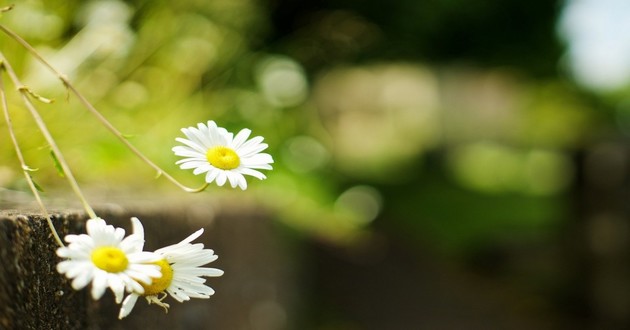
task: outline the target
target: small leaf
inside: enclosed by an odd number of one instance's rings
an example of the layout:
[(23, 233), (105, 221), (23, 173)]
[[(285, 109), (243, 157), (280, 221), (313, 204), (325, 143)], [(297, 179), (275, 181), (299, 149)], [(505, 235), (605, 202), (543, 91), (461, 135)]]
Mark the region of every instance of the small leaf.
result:
[(3, 7), (0, 8), (0, 13), (8, 12), (9, 11), (13, 9), (14, 5), (12, 3), (11, 5)]
[(157, 179), (161, 177), (163, 173), (162, 171), (158, 171), (155, 177), (155, 179)]
[(22, 168), (24, 171), (33, 172), (37, 171), (40, 169), (36, 168), (35, 169), (30, 167), (26, 165), (23, 165)]
[(44, 189), (36, 182), (35, 181), (31, 175), (29, 174), (30, 179), (37, 191), (38, 190), (40, 192), (44, 192)]
[(50, 154), (52, 158), (56, 169), (60, 177), (65, 177), (65, 174), (61, 165), (55, 153), (54, 153), (51, 149)]
[(38, 100), (43, 103), (50, 104), (54, 102), (54, 101), (55, 100), (46, 98), (36, 93), (26, 86), (22, 86), (18, 88), (18, 90), (26, 92), (34, 98)]

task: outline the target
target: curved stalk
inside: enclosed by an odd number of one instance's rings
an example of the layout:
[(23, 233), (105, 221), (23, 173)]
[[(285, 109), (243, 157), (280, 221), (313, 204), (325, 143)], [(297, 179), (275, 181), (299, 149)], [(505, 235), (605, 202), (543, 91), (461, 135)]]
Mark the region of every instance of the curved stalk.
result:
[(3, 53), (0, 51), (0, 60), (3, 64), (4, 69), (13, 83), (17, 88), (25, 105), (39, 128), (57, 159), (72, 189), (79, 199), (90, 218), (95, 218), (97, 217), (94, 211), (87, 201), (78, 184), (72, 172), (60, 150), (42, 118), (37, 111), (30, 98), (30, 94), (19, 79), (11, 66), (7, 61)]
[[(0, 75), (0, 95), (1, 107), (2, 107), (10, 138), (16, 152), (16, 154), (29, 187), (33, 193), (38, 205), (47, 221), (48, 226), (57, 244), (61, 247), (65, 246), (58, 234), (55, 228), (50, 215), (44, 205), (40, 195), (30, 174), (28, 173), (29, 169), (26, 164), (14, 131), (8, 107), (4, 85), (4, 83)], [(0, 62), (0, 68), (4, 69), (4, 64)]]
[(158, 177), (163, 176), (168, 180), (184, 191), (191, 193), (196, 193), (205, 190), (210, 184), (204, 183), (200, 188), (191, 188), (181, 183), (148, 158), (126, 139), (123, 134), (114, 127), (74, 86), (67, 77), (56, 69), (35, 50), (31, 45), (18, 35), (0, 23), (0, 30), (18, 42), (39, 61), (58, 77), (67, 89), (78, 98), (82, 105), (104, 126), (115, 136), (136, 156), (150, 167), (157, 171)]

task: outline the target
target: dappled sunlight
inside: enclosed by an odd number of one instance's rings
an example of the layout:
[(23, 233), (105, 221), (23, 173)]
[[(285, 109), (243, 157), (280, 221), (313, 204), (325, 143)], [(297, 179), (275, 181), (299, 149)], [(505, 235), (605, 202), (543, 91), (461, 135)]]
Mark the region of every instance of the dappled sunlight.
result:
[(488, 193), (517, 193), (537, 195), (553, 195), (564, 191), (570, 184), (575, 171), (569, 158), (563, 153), (540, 149), (534, 150), (521, 149), (490, 143), (479, 142), (473, 144), (460, 146), (452, 151), (449, 156), (449, 164), (455, 177), (463, 186)]
[(328, 72), (315, 82), (313, 101), (321, 118), (322, 124), (330, 135), (330, 141), (335, 160), (340, 168), (349, 175), (358, 177), (388, 180), (398, 180), (401, 173), (399, 167), (437, 144), (440, 139), (442, 125), (439, 112), (438, 88), (435, 75), (425, 68), (407, 64), (401, 65), (393, 64), (339, 69)]
[(603, 92), (609, 92), (627, 87), (630, 80), (630, 37), (620, 31), (627, 31), (630, 27), (630, 4), (622, 0), (572, 0), (566, 2), (559, 24), (559, 35), (566, 40), (568, 47), (566, 63), (578, 82), (590, 88)]
[(257, 68), (257, 79), (260, 90), (270, 104), (276, 107), (289, 107), (298, 105), (306, 99), (307, 93), (308, 85), (305, 73), (298, 63), (290, 59), (277, 56), (271, 56), (260, 61)]

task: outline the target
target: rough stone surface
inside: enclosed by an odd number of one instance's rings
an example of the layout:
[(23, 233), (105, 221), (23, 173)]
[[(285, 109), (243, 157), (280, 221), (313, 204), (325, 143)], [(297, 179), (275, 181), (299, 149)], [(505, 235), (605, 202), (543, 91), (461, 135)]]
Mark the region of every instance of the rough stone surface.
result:
[[(225, 275), (218, 278), (208, 278), (207, 282), (217, 293), (208, 300), (197, 299), (181, 304), (169, 297), (164, 301), (172, 305), (167, 315), (159, 306), (149, 305), (140, 298), (130, 316), (122, 320), (117, 320), (118, 308), (109, 289), (100, 301), (92, 300), (87, 289), (76, 291), (71, 288), (68, 280), (56, 272), (55, 267), (58, 260), (54, 252), (57, 247), (44, 219), (37, 214), (13, 211), (0, 211), (0, 255), (3, 265), (0, 269), (0, 329), (279, 329), (286, 328), (290, 311), (295, 306), (294, 297), (283, 296), (282, 292), (290, 292), (293, 281), (292, 267), (289, 259), (282, 255), (275, 227), (269, 216), (255, 210), (239, 210), (235, 213), (216, 212), (205, 207), (197, 208), (156, 205), (137, 213), (119, 207), (112, 210), (97, 210), (97, 214), (111, 224), (131, 232), (130, 216), (138, 216), (144, 225), (146, 242), (145, 249), (150, 251), (179, 242), (201, 227), (206, 231), (197, 241), (219, 254), (219, 259), (207, 266), (225, 270)], [(54, 212), (53, 221), (61, 236), (70, 233), (84, 233), (85, 216), (80, 212)]]
[[(86, 319), (76, 316), (86, 313), (86, 292), (72, 290), (68, 282), (55, 271), (57, 260), (55, 251), (58, 246), (52, 236), (46, 221), (42, 216), (30, 213), (22, 214), (10, 211), (3, 211), (0, 215), (0, 258), (2, 265), (0, 272), (0, 329), (76, 329), (87, 328)], [(78, 232), (82, 223), (76, 213), (58, 213), (53, 216), (53, 222), (61, 236), (69, 231)]]

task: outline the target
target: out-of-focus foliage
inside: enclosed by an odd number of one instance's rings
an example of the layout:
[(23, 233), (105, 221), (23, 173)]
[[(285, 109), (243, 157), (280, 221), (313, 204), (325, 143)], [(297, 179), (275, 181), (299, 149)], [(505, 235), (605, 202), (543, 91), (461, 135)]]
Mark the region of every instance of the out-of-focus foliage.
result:
[(534, 0), (526, 3), (514, 1), (483, 0), (472, 3), (464, 1), (441, 0), (433, 1), (398, 0), (387, 3), (376, 1), (346, 0), (323, 0), (306, 2), (298, 0), (270, 0), (273, 9), (272, 16), (276, 34), (271, 37), (273, 47), (292, 54), (308, 67), (320, 67), (343, 62), (354, 62), (378, 59), (420, 61), (437, 64), (464, 62), (491, 68), (499, 66), (518, 67), (532, 75), (546, 77), (555, 75), (561, 47), (553, 32), (557, 14), (561, 8), (557, 2)]
[[(184, 1), (169, 5), (151, 2), (128, 3), (113, 0), (109, 1), (31, 1), (18, 4), (13, 11), (4, 15), (7, 25), (34, 45), (50, 63), (70, 78), (84, 95), (119, 129), (130, 136), (133, 142), (160, 164), (173, 170), (173, 157), (170, 150), (179, 129), (211, 118), (230, 126), (238, 127), (245, 122), (258, 134), (269, 135), (261, 123), (231, 111), (220, 102), (226, 95), (240, 90), (241, 79), (236, 64), (250, 53), (250, 45), (257, 38), (264, 19), (254, 4), (249, 2), (215, 1), (209, 5), (191, 1)], [(55, 135), (81, 180), (89, 184), (124, 183), (129, 186), (154, 185), (145, 166), (137, 161), (71, 98), (67, 99), (64, 89), (57, 79), (17, 47), (15, 42), (6, 37), (2, 39), (3, 51), (22, 74), (24, 82), (43, 95), (55, 97), (55, 105), (39, 107)], [(30, 134), (24, 141), (26, 150), (32, 158), (45, 146), (23, 111), (14, 111), (17, 128)], [(7, 144), (2, 146), (9, 160), (12, 153)], [(42, 171), (40, 181), (47, 183), (46, 173)]]
[[(362, 205), (375, 199), (373, 191), (344, 194), (334, 180), (321, 182), (320, 178), (331, 173), (331, 152), (320, 136), (312, 136), (318, 128), (316, 114), (306, 101), (309, 94), (309, 79), (301, 65), (289, 57), (257, 51), (269, 28), (265, 10), (256, 1), (180, 1), (176, 3), (145, 1), (128, 2), (108, 0), (104, 1), (24, 1), (3, 16), (3, 23), (27, 40), (54, 66), (69, 77), (83, 94), (135, 145), (157, 163), (192, 186), (201, 185), (200, 178), (181, 171), (174, 165), (176, 159), (170, 150), (181, 128), (212, 119), (234, 132), (246, 127), (265, 138), (277, 162), (274, 172), (264, 184), (253, 184), (250, 190), (259, 191), (261, 202), (279, 210), (278, 215), (298, 228), (329, 238), (343, 238), (376, 216), (377, 211), (365, 215)], [(81, 184), (91, 190), (103, 192), (132, 191), (136, 194), (160, 192), (177, 194), (176, 188), (161, 180), (154, 180), (155, 173), (136, 158), (67, 93), (58, 79), (5, 35), (0, 40), (2, 50), (28, 86), (39, 93), (56, 101), (51, 105), (37, 104)], [(57, 176), (45, 142), (15, 95), (10, 105), (19, 140), (30, 166), (39, 170), (32, 175), (46, 191), (56, 191), (66, 184)], [(10, 143), (2, 143), (1, 185), (11, 189), (26, 190)], [(227, 190), (214, 188), (212, 194), (231, 193)], [(1, 141), (9, 141), (4, 129)]]
[[(233, 131), (246, 127), (265, 138), (276, 161), (267, 181), (250, 185), (258, 201), (274, 209), (280, 218), (295, 227), (328, 239), (347, 239), (383, 214), (401, 216), (421, 235), (426, 230), (460, 247), (482, 238), (497, 237), (495, 228), (551, 228), (563, 219), (556, 200), (572, 185), (575, 170), (571, 153), (605, 125), (607, 118), (594, 110), (596, 104), (555, 71), (561, 50), (552, 31), (558, 8), (544, 0), (531, 2), (482, 1), (472, 5), (456, 1), (396, 1), (385, 6), (379, 2), (345, 1), (289, 1), (262, 2), (250, 0), (184, 1), (23, 1), (2, 17), (2, 23), (15, 30), (76, 84), (79, 90), (120, 130), (151, 159), (194, 187), (199, 178), (177, 170), (171, 148), (180, 128), (211, 119)], [(138, 160), (67, 94), (62, 84), (8, 37), (2, 36), (0, 46), (28, 86), (57, 102), (39, 107), (82, 185), (101, 190), (173, 193), (176, 188), (162, 180), (153, 180), (155, 173)], [(57, 177), (46, 146), (16, 97), (11, 99), (11, 111), (30, 167), (41, 169), (33, 175), (43, 187), (59, 188), (65, 183)], [(13, 189), (25, 188), (4, 129), (1, 131), (0, 185)], [(212, 189), (211, 194), (232, 194), (226, 189)]]
[[(629, 6), (622, 0), (511, 1), (499, 0), (370, 1), (348, 0), (184, 0), (180, 1), (118, 0), (23, 0), (0, 20), (35, 46), (40, 53), (74, 82), (79, 90), (148, 157), (190, 186), (197, 186), (202, 178), (176, 168), (172, 148), (181, 128), (212, 120), (234, 132), (246, 127), (264, 138), (276, 163), (264, 182), (251, 180), (246, 192), (214, 187), (196, 196), (203, 208), (207, 206), (251, 204), (266, 210), (298, 233), (337, 243), (355, 243), (366, 250), (349, 269), (376, 269), (382, 264), (404, 263), (389, 279), (418, 281), (407, 262), (419, 255), (443, 256), (438, 266), (478, 266), (512, 289), (523, 289), (548, 314), (552, 305), (578, 315), (585, 300), (594, 300), (591, 314), (611, 315), (617, 312), (628, 321), (626, 270), (615, 262), (627, 257), (627, 138), (630, 133), (629, 68), (625, 45)], [(69, 95), (60, 82), (8, 37), (0, 34), (0, 49), (31, 89), (56, 103), (37, 104), (83, 188), (104, 198), (119, 195), (147, 198), (159, 194), (174, 198), (189, 198), (138, 160)], [(67, 184), (58, 175), (46, 144), (15, 94), (9, 102), (18, 136), (34, 178), (53, 199)], [(6, 191), (28, 191), (0, 119), (0, 203)], [(389, 290), (392, 282), (376, 285), (401, 305), (397, 292), (407, 293), (409, 283), (397, 283), (400, 291)], [(373, 314), (372, 287), (358, 289), (371, 297), (362, 302)], [(315, 309), (335, 315), (334, 306), (317, 301)], [(347, 292), (332, 274), (333, 291), (340, 296)], [(413, 311), (409, 306), (390, 305), (383, 309)], [(590, 263), (603, 267), (591, 273), (582, 272)], [(349, 282), (360, 287), (361, 282), (353, 271)], [(428, 262), (418, 267), (424, 275)], [(595, 279), (586, 285), (583, 276)]]

